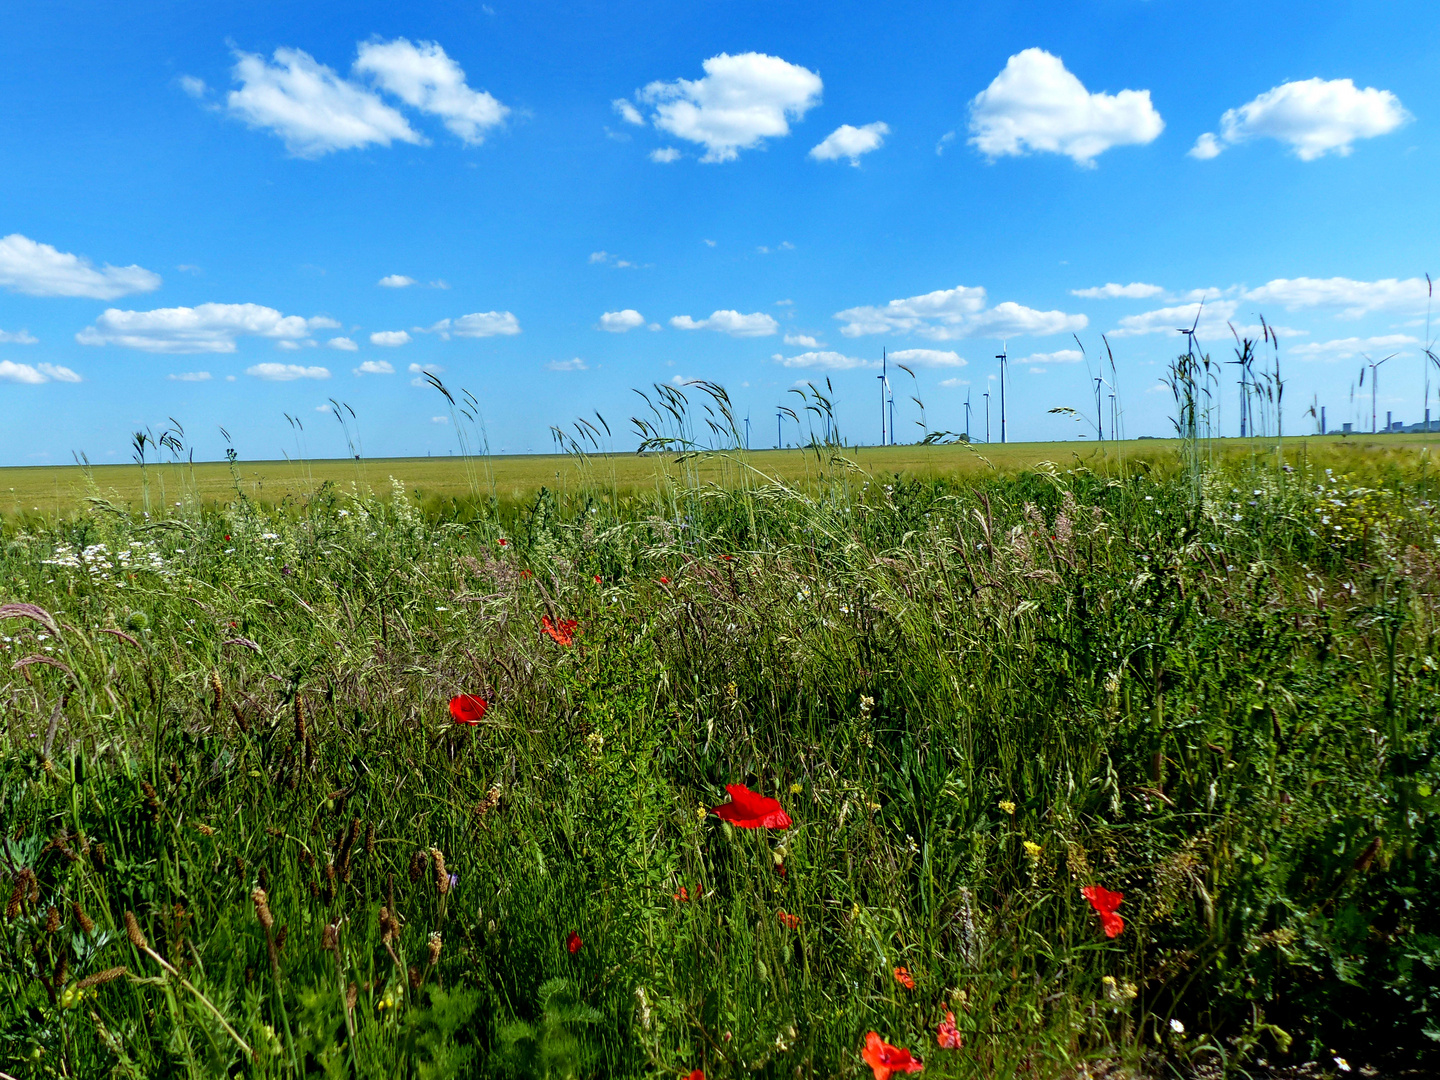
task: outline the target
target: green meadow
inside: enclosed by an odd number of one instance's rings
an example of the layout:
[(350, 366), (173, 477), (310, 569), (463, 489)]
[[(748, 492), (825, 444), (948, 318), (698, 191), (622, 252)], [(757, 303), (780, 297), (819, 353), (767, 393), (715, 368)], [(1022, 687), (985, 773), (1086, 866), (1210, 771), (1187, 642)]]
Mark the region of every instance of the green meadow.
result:
[(188, 464), (4, 470), (0, 489), (0, 1073), (14, 1077), (880, 1077), (922, 1069), (928, 1077), (1255, 1076), (1308, 1064), (1310, 1076), (1434, 1070), (1440, 1062), (1439, 492), (1423, 438), (1394, 437), (1253, 442), (938, 446), (738, 453)]

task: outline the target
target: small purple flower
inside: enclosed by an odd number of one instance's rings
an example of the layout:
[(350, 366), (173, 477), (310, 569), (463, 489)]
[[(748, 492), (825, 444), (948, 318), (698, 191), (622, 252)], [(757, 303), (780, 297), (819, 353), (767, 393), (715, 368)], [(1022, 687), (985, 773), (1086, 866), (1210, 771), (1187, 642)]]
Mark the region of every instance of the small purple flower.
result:
[(288, 565), (282, 565), (280, 571), (283, 576), (291, 576), (294, 572)]
[(454, 891), (458, 885), (459, 878), (458, 873), (451, 872), (449, 876), (449, 891)]

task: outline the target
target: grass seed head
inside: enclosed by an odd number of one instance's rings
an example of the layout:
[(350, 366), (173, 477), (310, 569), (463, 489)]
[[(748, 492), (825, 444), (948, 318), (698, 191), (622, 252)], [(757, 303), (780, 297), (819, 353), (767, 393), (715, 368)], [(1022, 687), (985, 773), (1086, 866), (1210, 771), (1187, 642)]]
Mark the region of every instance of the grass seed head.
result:
[(48, 908), (45, 926), (45, 932), (48, 934), (54, 934), (58, 932), (61, 925), (61, 916), (58, 908), (52, 905)]
[(267, 894), (263, 888), (257, 887), (251, 891), (251, 898), (257, 918), (267, 933), (273, 928), (274, 922), (273, 916), (268, 904)]
[(427, 941), (428, 962), (431, 967), (437, 964), (440, 957), (443, 945), (442, 934), (438, 931), (434, 931), (429, 934)]
[(78, 901), (72, 902), (72, 912), (75, 920), (82, 932), (87, 935), (94, 932), (95, 928), (95, 924), (88, 916)]
[(434, 876), (437, 893), (443, 896), (448, 893), (450, 886), (449, 874), (446, 868), (444, 854), (437, 848), (433, 848), (429, 850), (433, 861)]
[(127, 909), (124, 916), (126, 936), (135, 947), (143, 951), (148, 951), (149, 944), (139, 925), (133, 912)]
[(212, 716), (218, 717), (223, 704), (224, 695), (223, 685), (217, 668), (212, 668), (209, 676), (212, 693), (211, 710)]
[(80, 991), (84, 991), (130, 974), (127, 967), (121, 966), (110, 968), (88, 976), (78, 981), (75, 988)]

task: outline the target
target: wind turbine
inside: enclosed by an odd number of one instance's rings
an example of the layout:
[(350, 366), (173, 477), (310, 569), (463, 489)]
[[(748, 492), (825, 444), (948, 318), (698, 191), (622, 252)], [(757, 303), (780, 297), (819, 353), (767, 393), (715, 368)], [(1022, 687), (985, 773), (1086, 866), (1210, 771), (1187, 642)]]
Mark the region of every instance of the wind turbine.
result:
[(751, 420), (748, 413), (744, 420), (745, 432), (745, 446), (746, 450), (749, 450), (751, 446), (751, 437), (750, 433), (751, 429)]
[(970, 440), (971, 400), (971, 390), (967, 388), (967, 396), (964, 404), (965, 412), (965, 432), (967, 444)]
[(782, 418), (783, 414), (781, 410), (777, 407), (777, 437), (776, 450), (780, 449), (782, 444)]
[(985, 401), (986, 425), (986, 443), (990, 444), (990, 394), (988, 391), (983, 393)]
[(996, 357), (1000, 362), (1000, 431), (1002, 444), (1006, 443), (1006, 425), (1007, 417), (1005, 388), (1008, 357), (1008, 342), (1003, 342), (1002, 347), (1002, 353)]
[(1249, 410), (1249, 400), (1247, 376), (1248, 370), (1248, 352), (1230, 361), (1225, 361), (1226, 364), (1232, 364), (1238, 366), (1240, 371), (1240, 436), (1243, 440), (1247, 434), (1247, 422)]
[(886, 391), (888, 384), (888, 355), (886, 350), (882, 347), (882, 374), (877, 376), (880, 386), (882, 430), (881, 435), (881, 446), (887, 445), (886, 433), (887, 429), (886, 408)]
[(1194, 345), (1199, 318), (1203, 312), (1204, 299), (1202, 298), (1197, 309), (1197, 313), (1191, 328), (1177, 328), (1177, 332), (1181, 333), (1187, 336), (1187, 356), (1193, 360), (1194, 356)]
[[(1367, 354), (1362, 353), (1370, 370), (1372, 390), (1372, 434), (1376, 433), (1377, 411), (1378, 368), (1398, 354), (1393, 353), (1379, 361), (1371, 361)], [(1360, 384), (1363, 389), (1364, 377), (1364, 370), (1362, 366)]]
[(1098, 376), (1093, 379), (1095, 385), (1097, 432), (1097, 441), (1104, 441), (1101, 386), (1105, 384), (1103, 378)]

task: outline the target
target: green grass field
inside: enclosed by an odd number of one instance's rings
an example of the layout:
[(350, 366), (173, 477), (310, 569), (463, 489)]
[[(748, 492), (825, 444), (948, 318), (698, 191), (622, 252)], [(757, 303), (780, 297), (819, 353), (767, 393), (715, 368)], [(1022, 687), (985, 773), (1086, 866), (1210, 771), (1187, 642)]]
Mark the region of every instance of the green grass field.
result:
[[(0, 469), (0, 515), (38, 514), (51, 519), (75, 510), (87, 495), (97, 494), (131, 509), (143, 509), (147, 484), (154, 507), (172, 506), (177, 500), (196, 499), (206, 504), (224, 503), (239, 491), (267, 505), (312, 496), (326, 482), (349, 489), (389, 492), (391, 476), (424, 498), (468, 498), (475, 488), (509, 503), (524, 502), (543, 486), (562, 494), (597, 485), (626, 494), (642, 493), (676, 483), (726, 483), (736, 472), (728, 460), (697, 461), (689, 469), (675, 466), (673, 454), (595, 456), (584, 466), (573, 455), (497, 456), (467, 460), (453, 457), (344, 460), (238, 462), (234, 469), (226, 462), (151, 464), (146, 471), (135, 465), (16, 467)], [(1121, 472), (1127, 462), (1167, 463), (1173, 459), (1177, 443), (1170, 439), (1104, 443), (1067, 442), (847, 448), (837, 451), (873, 475), (964, 476), (995, 471), (1009, 474), (1048, 461), (1066, 469), (1080, 465), (1108, 474)], [(1302, 455), (1315, 451), (1351, 459), (1409, 461), (1440, 446), (1440, 437), (1420, 435), (1295, 437), (1284, 440), (1284, 453)], [(821, 475), (814, 452), (784, 450), (735, 455), (766, 475), (797, 482)], [(1217, 445), (1227, 454), (1254, 452), (1255, 444), (1226, 441)]]
[[(1067, 1080), (1083, 1075), (1252, 1076), (1311, 1061), (1308, 1076), (1440, 1067), (1440, 520), (1425, 446), (1399, 439), (1287, 441), (1282, 455), (1234, 448), (1184, 463), (1167, 444), (1135, 443), (1106, 460), (1075, 446), (1009, 446), (991, 469), (965, 448), (861, 452), (859, 466), (792, 453), (718, 459), (496, 459), (496, 501), (470, 498), (475, 478), (451, 460), (258, 466), (149, 469), (149, 517), (137, 470), (26, 473), (0, 529), (0, 1066), (7, 1077), (886, 1077), (903, 1052), (932, 1077)], [(734, 821), (737, 784), (766, 798), (768, 821)]]

